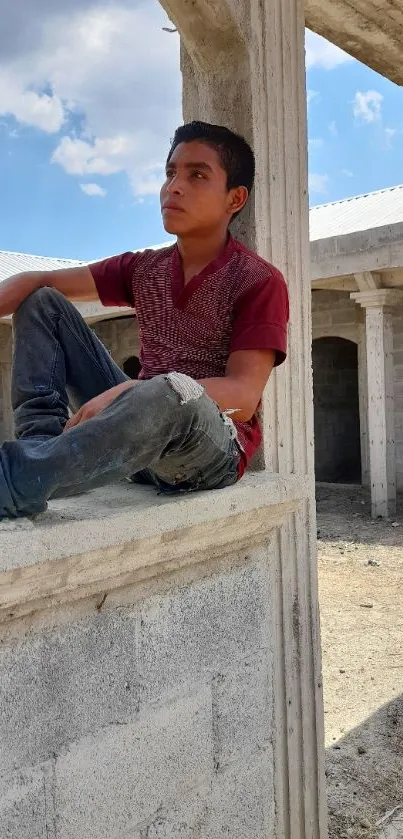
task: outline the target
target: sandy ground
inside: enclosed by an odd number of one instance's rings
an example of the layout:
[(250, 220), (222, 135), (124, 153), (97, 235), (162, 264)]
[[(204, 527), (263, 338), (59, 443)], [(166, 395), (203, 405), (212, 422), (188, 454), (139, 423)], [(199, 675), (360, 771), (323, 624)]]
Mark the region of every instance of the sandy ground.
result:
[(402, 828), (380, 826), (379, 822), (388, 813), (403, 803), (403, 503), (394, 521), (371, 521), (368, 494), (360, 488), (319, 485), (317, 489), (319, 581), (322, 633), (329, 814), (329, 839), (373, 839), (377, 837), (403, 839), (402, 810), (395, 811)]

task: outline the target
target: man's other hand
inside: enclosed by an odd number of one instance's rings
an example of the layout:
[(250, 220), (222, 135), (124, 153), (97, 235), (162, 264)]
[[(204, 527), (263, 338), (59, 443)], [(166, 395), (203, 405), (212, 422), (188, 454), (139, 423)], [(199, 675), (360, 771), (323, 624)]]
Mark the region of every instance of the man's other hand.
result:
[(67, 422), (64, 429), (66, 431), (82, 423), (95, 417), (107, 407), (123, 392), (136, 384), (136, 380), (129, 380), (110, 389), (93, 398), (82, 406), (77, 413), (72, 416)]

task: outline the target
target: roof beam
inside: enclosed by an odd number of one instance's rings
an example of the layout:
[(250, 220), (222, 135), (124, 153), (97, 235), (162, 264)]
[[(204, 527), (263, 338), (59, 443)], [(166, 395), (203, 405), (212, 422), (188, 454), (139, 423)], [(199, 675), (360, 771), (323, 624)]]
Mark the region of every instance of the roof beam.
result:
[(357, 285), (359, 291), (361, 292), (380, 289), (382, 284), (381, 274), (368, 271), (363, 272), (359, 272), (354, 275)]
[(305, 0), (305, 18), (307, 27), (326, 38), (346, 52), (399, 85), (403, 85), (403, 0)]

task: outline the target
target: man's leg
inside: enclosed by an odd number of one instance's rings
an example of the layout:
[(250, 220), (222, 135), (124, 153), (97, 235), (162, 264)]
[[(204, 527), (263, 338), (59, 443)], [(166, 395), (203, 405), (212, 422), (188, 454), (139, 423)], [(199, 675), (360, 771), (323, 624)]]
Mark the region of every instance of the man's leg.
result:
[(57, 436), (61, 433), (68, 418), (68, 402), (72, 397), (77, 407), (99, 394), (128, 378), (114, 362), (105, 348), (83, 319), (75, 307), (59, 292), (45, 287), (33, 293), (21, 305), (13, 318), (13, 337), (14, 341), (12, 387), (12, 402), (14, 413), (16, 438)]
[(223, 487), (236, 482), (240, 452), (234, 437), (233, 428), (197, 382), (181, 374), (169, 374), (138, 383), (118, 396), (116, 400), (97, 416), (56, 437), (39, 443), (29, 438), (23, 438), (0, 446), (0, 517), (37, 514), (46, 508), (46, 501), (53, 496), (103, 485), (148, 468), (164, 482), (179, 489), (207, 489)]

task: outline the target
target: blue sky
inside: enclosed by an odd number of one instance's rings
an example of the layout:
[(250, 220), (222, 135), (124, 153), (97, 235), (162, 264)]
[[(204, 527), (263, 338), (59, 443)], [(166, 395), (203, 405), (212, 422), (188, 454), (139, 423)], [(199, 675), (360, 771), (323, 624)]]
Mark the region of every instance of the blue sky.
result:
[[(91, 259), (164, 241), (166, 237), (160, 221), (157, 195), (167, 143), (180, 119), (180, 84), (178, 36), (162, 31), (168, 22), (157, 0), (114, 0), (106, 5), (98, 0), (70, 0), (68, 16), (63, 0), (30, 0), (30, 13), (27, 18), (22, 0), (17, 0), (0, 34), (0, 249), (79, 259)], [(403, 183), (403, 91), (312, 33), (307, 33), (307, 73), (309, 136), (310, 202), (317, 204)]]

